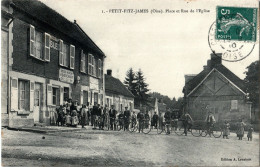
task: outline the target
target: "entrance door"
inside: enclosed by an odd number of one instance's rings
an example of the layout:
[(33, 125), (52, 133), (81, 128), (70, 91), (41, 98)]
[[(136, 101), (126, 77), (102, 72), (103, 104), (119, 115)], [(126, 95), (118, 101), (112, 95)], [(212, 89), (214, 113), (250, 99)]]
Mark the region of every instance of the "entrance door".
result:
[(40, 83), (35, 83), (34, 99), (34, 122), (37, 122), (35, 123), (39, 122), (40, 115), (40, 111), (42, 103), (42, 87)]
[(86, 105), (87, 105), (88, 99), (88, 92), (87, 91), (83, 91), (83, 104)]

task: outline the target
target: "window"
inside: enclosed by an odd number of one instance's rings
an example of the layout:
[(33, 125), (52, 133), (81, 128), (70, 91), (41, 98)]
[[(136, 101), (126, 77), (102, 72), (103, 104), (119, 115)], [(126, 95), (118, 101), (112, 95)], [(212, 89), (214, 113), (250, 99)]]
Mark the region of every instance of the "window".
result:
[(59, 50), (59, 63), (61, 66), (68, 67), (72, 69), (74, 69), (75, 50), (75, 46), (64, 43), (62, 40), (60, 40), (59, 45), (60, 45)]
[(52, 104), (55, 105), (59, 105), (59, 100), (60, 102), (59, 97), (59, 88), (53, 87), (52, 88)]
[(81, 58), (80, 71), (84, 73), (88, 72), (86, 71), (87, 69), (86, 65), (87, 67), (86, 58), (86, 53), (85, 55), (82, 49), (81, 54)]
[(94, 103), (98, 104), (98, 93), (94, 93)]
[(66, 67), (69, 67), (69, 45), (64, 43), (63, 46), (63, 58), (62, 65)]
[(103, 94), (100, 94), (100, 105), (103, 106)]
[(43, 35), (42, 33), (35, 30), (35, 57), (39, 59), (43, 59)]
[(19, 109), (22, 110), (29, 110), (29, 105), (30, 99), (29, 95), (30, 97), (29, 81), (19, 80), (18, 82), (19, 88), (18, 86), (19, 92), (19, 96), (18, 94), (19, 101), (18, 99), (19, 105)]
[(102, 74), (102, 63), (101, 59), (98, 59), (98, 77), (101, 78)]
[(83, 104), (85, 104), (85, 106), (88, 102), (88, 91), (83, 91)]
[(64, 101), (68, 100), (69, 98), (69, 88), (68, 87), (64, 87)]
[(43, 33), (39, 31), (35, 30), (35, 27), (31, 25), (30, 26), (30, 47), (29, 45), (30, 52), (29, 50), (30, 56), (31, 56), (41, 60), (50, 61), (50, 35), (47, 33)]
[(95, 67), (97, 66), (95, 66), (96, 62), (95, 64), (95, 59), (93, 55), (92, 54), (88, 54), (88, 58), (89, 70), (89, 75), (97, 76), (96, 75), (96, 71)]
[(237, 110), (238, 108), (238, 101), (236, 100), (231, 100), (231, 110)]

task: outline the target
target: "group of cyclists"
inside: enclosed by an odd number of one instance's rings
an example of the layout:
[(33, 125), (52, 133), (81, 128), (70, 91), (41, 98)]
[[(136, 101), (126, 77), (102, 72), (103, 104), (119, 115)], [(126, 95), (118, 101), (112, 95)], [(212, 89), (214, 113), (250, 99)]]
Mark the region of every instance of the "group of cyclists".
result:
[[(77, 101), (72, 101), (72, 99), (67, 100), (69, 101), (65, 101), (65, 104), (56, 109), (56, 124), (58, 125), (74, 126), (81, 125), (83, 129), (85, 125), (90, 126), (94, 129), (107, 130), (121, 130), (128, 131), (134, 128), (140, 133), (143, 129), (152, 128), (156, 129), (165, 127), (166, 134), (170, 134), (172, 127), (176, 128), (178, 127), (177, 123), (181, 121), (184, 129), (185, 136), (192, 126), (193, 120), (189, 113), (185, 112), (181, 114), (178, 112), (174, 112), (169, 109), (163, 114), (159, 111), (159, 115), (155, 111), (151, 116), (149, 111), (141, 111), (136, 114), (135, 111), (130, 111), (127, 106), (126, 106), (124, 111), (117, 111), (112, 104), (110, 109), (107, 105), (104, 107), (96, 103), (92, 106), (88, 104), (79, 106)], [(210, 111), (206, 120), (208, 129), (214, 124), (215, 120), (213, 115)]]

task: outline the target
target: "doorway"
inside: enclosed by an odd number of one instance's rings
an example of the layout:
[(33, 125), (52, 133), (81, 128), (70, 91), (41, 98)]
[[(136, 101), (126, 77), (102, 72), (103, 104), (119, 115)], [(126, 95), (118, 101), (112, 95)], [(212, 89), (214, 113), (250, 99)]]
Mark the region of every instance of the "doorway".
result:
[(40, 83), (35, 83), (34, 98), (34, 121), (35, 123), (39, 123), (40, 121), (40, 112), (42, 104), (42, 95), (43, 91), (42, 88), (42, 84)]

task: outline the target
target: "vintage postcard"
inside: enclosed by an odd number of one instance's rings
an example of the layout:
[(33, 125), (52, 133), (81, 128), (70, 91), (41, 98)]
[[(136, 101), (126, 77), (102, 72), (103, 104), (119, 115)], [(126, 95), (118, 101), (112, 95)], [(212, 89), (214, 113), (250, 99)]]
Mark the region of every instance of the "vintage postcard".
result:
[(259, 0), (128, 0), (1, 0), (1, 154), (1, 166), (67, 166), (71, 167), (86, 166), (239, 166), (259, 166), (259, 13)]

